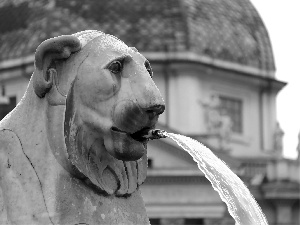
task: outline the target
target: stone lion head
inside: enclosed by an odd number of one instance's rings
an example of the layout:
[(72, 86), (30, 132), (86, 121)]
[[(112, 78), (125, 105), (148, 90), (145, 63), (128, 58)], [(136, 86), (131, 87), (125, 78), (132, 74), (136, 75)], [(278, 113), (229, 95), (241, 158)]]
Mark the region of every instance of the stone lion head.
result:
[(36, 51), (35, 62), (36, 70), (41, 71), (33, 76), (33, 84), (35, 93), (41, 99), (45, 98), (49, 106), (48, 121), (48, 137), (51, 149), (62, 166), (71, 173), (95, 187), (106, 194), (127, 195), (135, 191), (140, 184), (144, 181), (147, 164), (146, 152), (148, 139), (142, 135), (154, 128), (159, 116), (165, 109), (163, 100), (152, 78), (153, 74), (149, 61), (134, 48), (128, 47), (125, 43), (113, 36), (97, 31), (84, 31), (72, 35), (62, 36), (47, 40), (40, 45)]

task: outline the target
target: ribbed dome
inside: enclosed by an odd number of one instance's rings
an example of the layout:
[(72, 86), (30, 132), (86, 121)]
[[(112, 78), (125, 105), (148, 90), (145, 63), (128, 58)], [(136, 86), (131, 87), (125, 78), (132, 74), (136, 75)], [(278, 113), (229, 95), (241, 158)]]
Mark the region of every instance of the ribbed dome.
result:
[[(271, 45), (267, 31), (259, 15), (249, 0), (108, 0), (67, 0), (40, 0), (38, 4), (29, 4), (30, 0), (18, 0), (23, 6), (23, 14), (26, 7), (28, 16), (21, 20), (17, 16), (12, 23), (20, 26), (12, 28), (7, 23), (3, 24), (4, 18), (0, 18), (0, 30), (1, 36), (0, 59), (13, 58), (32, 52), (41, 41), (52, 36), (74, 32), (84, 29), (98, 29), (116, 36), (129, 45), (134, 46), (142, 52), (191, 52), (199, 56), (214, 60), (222, 61), (258, 69), (264, 71), (274, 71), (275, 69)], [(33, 39), (37, 42), (31, 46), (25, 47), (23, 52), (4, 54), (1, 50), (10, 42), (15, 33), (19, 36), (14, 38), (24, 37), (21, 41), (23, 45)], [(9, 6), (11, 10), (17, 9), (21, 4), (2, 4), (2, 9)], [(44, 26), (39, 25), (38, 21), (43, 21)], [(29, 33), (26, 37), (22, 33)]]

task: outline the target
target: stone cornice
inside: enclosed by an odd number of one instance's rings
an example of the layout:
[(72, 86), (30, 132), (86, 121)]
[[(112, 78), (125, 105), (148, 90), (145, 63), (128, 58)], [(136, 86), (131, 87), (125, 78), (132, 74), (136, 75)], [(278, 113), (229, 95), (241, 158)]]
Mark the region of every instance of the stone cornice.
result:
[(292, 182), (283, 181), (281, 182), (271, 182), (263, 185), (262, 188), (264, 195), (266, 199), (272, 199), (276, 200), (285, 199), (300, 199), (299, 190), (300, 190), (300, 186), (298, 183)]
[[(269, 71), (260, 69), (253, 67), (248, 66), (216, 59), (211, 58), (207, 56), (202, 56), (192, 52), (189, 51), (185, 52), (141, 52), (145, 57), (152, 61), (182, 61), (197, 62), (215, 66), (220, 68), (238, 71), (254, 75), (265, 77), (274, 77), (276, 71)], [(14, 59), (5, 60), (0, 62), (0, 69), (4, 69), (31, 63), (35, 62), (34, 61), (34, 54), (31, 55)]]
[(14, 59), (4, 60), (5, 61), (0, 61), (0, 70), (14, 68), (14, 67), (18, 67), (24, 65), (30, 64), (34, 62), (34, 54), (24, 57), (22, 57)]
[(206, 179), (204, 175), (202, 176), (185, 176), (181, 175), (175, 176), (176, 175), (170, 176), (150, 176), (148, 175), (145, 182), (145, 185), (153, 185), (172, 184), (204, 184), (211, 185), (209, 181)]
[(197, 54), (193, 52), (187, 51), (185, 52), (142, 52), (142, 53), (145, 57), (151, 61), (180, 61), (193, 62), (197, 62), (214, 66), (220, 68), (237, 71), (249, 74), (254, 75), (265, 77), (274, 77), (275, 75), (275, 71), (272, 71), (264, 70), (249, 66), (231, 62), (217, 59), (214, 59), (210, 57)]
[(172, 177), (178, 177), (182, 176), (189, 177), (200, 177), (205, 175), (198, 169), (175, 169), (171, 168), (169, 169), (149, 169), (147, 172), (147, 176), (150, 177), (167, 177), (165, 176)]
[[(209, 65), (221, 69), (240, 72), (236, 74), (239, 76), (243, 76), (252, 80), (259, 82), (266, 88), (278, 91), (284, 87), (287, 83), (275, 79), (275, 71), (269, 71), (256, 68), (248, 66), (216, 59), (211, 58), (206, 56), (202, 56), (192, 52), (188, 51), (189, 52), (141, 52), (145, 57), (151, 61), (156, 62), (163, 62), (161, 63), (170, 62), (183, 62), (200, 63), (205, 65)], [(0, 70), (3, 70), (30, 64), (34, 62), (34, 55), (29, 55), (29, 56), (13, 59), (6, 60), (0, 62)]]

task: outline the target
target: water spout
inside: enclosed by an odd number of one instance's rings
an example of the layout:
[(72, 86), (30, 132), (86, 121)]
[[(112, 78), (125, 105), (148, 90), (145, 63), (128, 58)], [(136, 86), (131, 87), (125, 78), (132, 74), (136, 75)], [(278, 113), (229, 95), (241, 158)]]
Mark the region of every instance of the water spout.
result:
[(152, 129), (154, 130), (149, 130), (147, 134), (142, 137), (146, 138), (151, 139), (151, 140), (156, 139), (166, 138), (167, 136), (165, 131), (164, 130), (156, 129)]

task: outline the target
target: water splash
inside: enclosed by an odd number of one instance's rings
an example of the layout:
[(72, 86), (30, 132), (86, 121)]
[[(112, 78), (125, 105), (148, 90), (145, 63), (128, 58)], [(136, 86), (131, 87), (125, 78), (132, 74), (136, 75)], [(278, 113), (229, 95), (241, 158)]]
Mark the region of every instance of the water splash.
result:
[(218, 192), (223, 202), (225, 202), (228, 208), (229, 213), (235, 220), (237, 225), (268, 225), (267, 221), (261, 209), (248, 189), (238, 176), (231, 171), (227, 165), (213, 154), (207, 147), (195, 140), (185, 136), (162, 131), (161, 135), (169, 137), (190, 154), (198, 165), (199, 169), (204, 173), (206, 177), (211, 183), (215, 191)]

